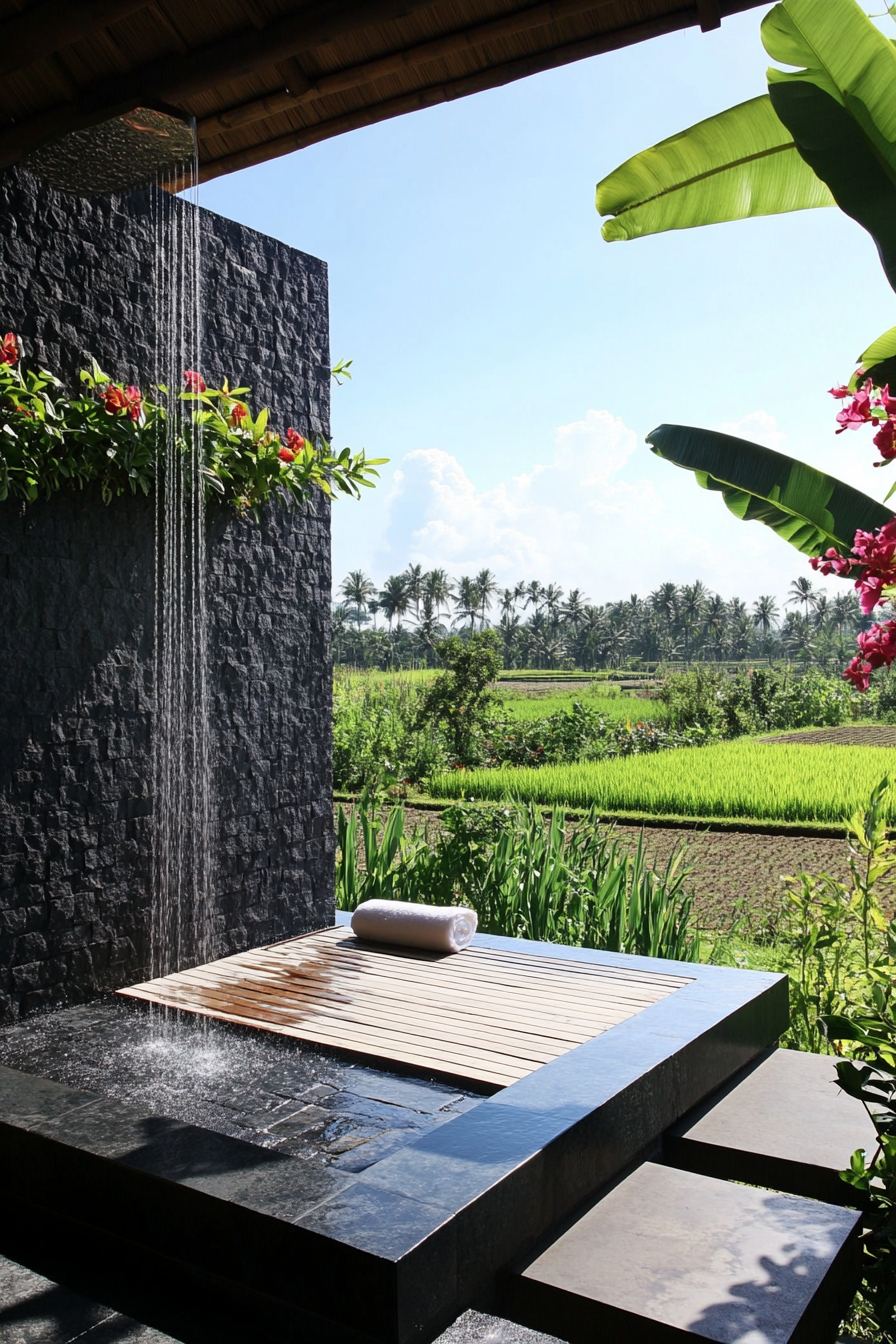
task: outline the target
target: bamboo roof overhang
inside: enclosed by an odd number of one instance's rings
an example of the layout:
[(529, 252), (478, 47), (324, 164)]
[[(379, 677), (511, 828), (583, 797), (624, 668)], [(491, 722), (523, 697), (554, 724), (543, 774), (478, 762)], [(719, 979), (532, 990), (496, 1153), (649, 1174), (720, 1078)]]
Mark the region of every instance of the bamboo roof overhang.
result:
[(759, 6), (757, 0), (550, 0), (224, 0), (0, 0), (0, 168), (17, 162), (39, 146), (142, 105), (167, 105), (197, 119), (200, 182), (272, 159), (354, 129), (508, 83), (519, 78), (689, 26), (717, 28), (725, 16)]

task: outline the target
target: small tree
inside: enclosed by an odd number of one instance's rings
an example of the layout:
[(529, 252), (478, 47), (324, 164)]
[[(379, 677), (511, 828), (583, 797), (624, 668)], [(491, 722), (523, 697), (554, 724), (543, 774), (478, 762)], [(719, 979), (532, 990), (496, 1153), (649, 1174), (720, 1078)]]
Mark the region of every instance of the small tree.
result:
[(424, 696), (419, 715), (420, 724), (437, 724), (445, 734), (454, 758), (464, 765), (475, 761), (477, 742), (490, 723), (490, 712), (497, 699), (488, 688), (500, 671), (502, 665), (499, 636), (494, 630), (474, 632), (465, 641), (454, 635), (437, 645), (436, 652), (447, 670), (435, 680)]

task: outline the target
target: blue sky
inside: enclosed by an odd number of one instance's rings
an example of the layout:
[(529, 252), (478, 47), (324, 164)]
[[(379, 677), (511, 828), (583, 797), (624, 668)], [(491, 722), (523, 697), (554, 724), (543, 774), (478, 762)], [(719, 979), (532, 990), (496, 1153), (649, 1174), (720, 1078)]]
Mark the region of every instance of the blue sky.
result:
[(656, 459), (642, 440), (661, 421), (719, 427), (779, 447), (882, 498), (890, 480), (870, 466), (874, 456), (868, 432), (833, 436), (835, 404), (824, 390), (850, 375), (857, 352), (894, 322), (894, 302), (867, 234), (833, 208), (607, 245), (593, 204), (595, 183), (631, 154), (703, 118), (765, 90), (760, 9), (727, 19), (715, 33), (688, 30), (356, 132), (202, 187), (200, 203), (329, 262), (332, 356), (353, 358), (354, 379), (333, 394), (333, 441), (391, 458), (376, 492), (334, 506), (334, 581), (360, 566), (379, 581), (412, 561), (460, 575), (488, 565), (504, 583), (533, 578), (579, 587), (595, 602), (698, 578), (724, 596), (784, 595), (792, 578), (810, 571), (800, 557), (760, 524), (740, 524), (687, 474)]

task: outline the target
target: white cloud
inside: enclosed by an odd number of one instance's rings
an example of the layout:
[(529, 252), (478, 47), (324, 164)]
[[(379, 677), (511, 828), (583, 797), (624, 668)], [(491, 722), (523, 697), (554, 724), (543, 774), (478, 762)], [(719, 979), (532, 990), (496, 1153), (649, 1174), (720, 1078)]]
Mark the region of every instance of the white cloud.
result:
[[(534, 578), (582, 589), (595, 603), (647, 592), (666, 579), (680, 584), (698, 578), (727, 598), (736, 594), (750, 601), (763, 592), (783, 595), (792, 576), (805, 572), (802, 560), (764, 526), (735, 521), (717, 494), (698, 490), (692, 475), (654, 457), (622, 420), (605, 410), (589, 410), (583, 418), (557, 428), (552, 452), (517, 475), (484, 489), (476, 486), (472, 453), (465, 455), (468, 466), (441, 448), (421, 448), (405, 455), (393, 476), (390, 492), (379, 497), (384, 512), (376, 545), (340, 533), (341, 511), (334, 509), (336, 578), (359, 564), (379, 580), (411, 563), (445, 568), (454, 576), (490, 567), (503, 585)], [(721, 429), (778, 447), (784, 439), (772, 416), (760, 409)]]
[(763, 410), (757, 410), (749, 413), (736, 422), (724, 422), (717, 427), (721, 432), (761, 444), (772, 449), (780, 449), (787, 436), (778, 429), (775, 417)]

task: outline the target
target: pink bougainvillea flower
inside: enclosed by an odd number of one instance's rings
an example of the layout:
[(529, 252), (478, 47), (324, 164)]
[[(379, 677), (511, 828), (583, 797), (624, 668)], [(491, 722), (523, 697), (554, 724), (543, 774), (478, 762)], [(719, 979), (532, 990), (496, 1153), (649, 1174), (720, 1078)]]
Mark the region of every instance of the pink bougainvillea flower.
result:
[(882, 467), (886, 462), (896, 458), (896, 420), (888, 417), (872, 440), (881, 455), (881, 460), (873, 465)]
[(872, 670), (884, 666), (889, 667), (896, 659), (896, 621), (891, 620), (881, 625), (876, 624), (867, 631), (859, 633), (856, 640), (862, 658), (868, 663)]
[(811, 557), (809, 561), (810, 565), (815, 571), (825, 575), (836, 574), (841, 576), (848, 575), (856, 562), (841, 555), (834, 547), (827, 549), (823, 556)]
[(202, 376), (196, 370), (185, 370), (183, 375), (186, 391), (193, 393), (200, 393), (206, 391), (206, 383)]
[(879, 395), (874, 401), (875, 405), (883, 408), (886, 412), (888, 416), (896, 413), (896, 398), (890, 398), (889, 385), (885, 385), (880, 391)]
[(841, 433), (848, 429), (857, 429), (871, 420), (871, 393), (873, 389), (872, 381), (868, 379), (860, 390), (855, 393), (852, 400), (836, 417), (840, 427), (836, 432)]
[(853, 395), (847, 385), (839, 385), (828, 390), (830, 395), (837, 399), (842, 400)]
[(19, 357), (19, 351), (17, 339), (14, 333), (6, 333), (0, 348), (0, 364), (8, 365), (12, 365), (16, 363)]
[(236, 403), (233, 408), (230, 418), (230, 425), (235, 428), (238, 428), (243, 420), (247, 417), (248, 413), (247, 409), (242, 403)]
[(288, 428), (286, 435), (286, 439), (289, 449), (295, 454), (302, 452), (305, 446), (305, 438), (293, 428)]
[(858, 656), (852, 659), (843, 672), (843, 678), (851, 681), (857, 691), (865, 693), (869, 688), (872, 668)]
[(279, 458), (286, 463), (292, 463), (295, 459), (295, 454), (286, 447), (281, 447), (278, 454)]

